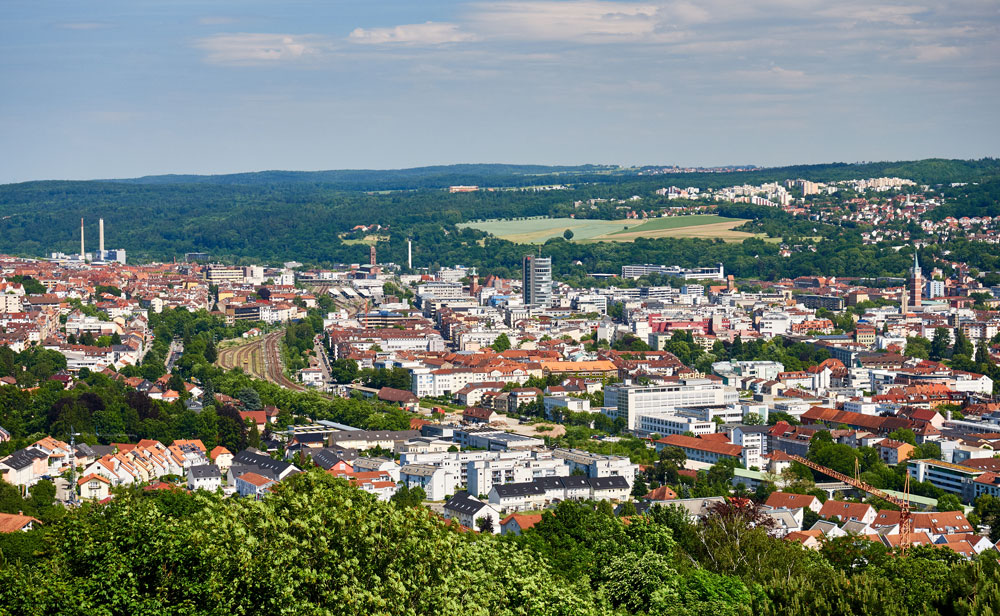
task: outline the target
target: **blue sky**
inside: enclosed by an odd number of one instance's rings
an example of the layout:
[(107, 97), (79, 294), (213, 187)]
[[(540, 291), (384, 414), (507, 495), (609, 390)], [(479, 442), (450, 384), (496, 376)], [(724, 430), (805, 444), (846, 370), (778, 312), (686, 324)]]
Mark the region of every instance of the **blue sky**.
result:
[(271, 169), (392, 168), (464, 162), (668, 164), (699, 165), (795, 163), (1000, 155), (1000, 4), (993, 0), (939, 0), (921, 3), (848, 0), (718, 0), (678, 1), (522, 0), (506, 2), (371, 1), (295, 1), (45, 2), (5, 0), (0, 13), (0, 181), (124, 177), (164, 173), (217, 173)]

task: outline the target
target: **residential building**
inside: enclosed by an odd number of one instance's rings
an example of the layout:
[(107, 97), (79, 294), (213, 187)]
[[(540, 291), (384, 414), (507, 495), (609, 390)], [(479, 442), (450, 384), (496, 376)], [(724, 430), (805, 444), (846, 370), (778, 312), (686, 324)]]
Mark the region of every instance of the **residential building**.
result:
[(467, 491), (459, 491), (444, 504), (444, 514), (447, 519), (457, 521), (463, 526), (470, 529), (479, 529), (479, 519), (488, 519), (488, 527), (493, 534), (501, 534), (501, 517), (499, 511), (491, 504), (480, 500), (472, 496)]
[(193, 491), (196, 490), (216, 491), (221, 485), (222, 477), (220, 468), (214, 464), (209, 464), (205, 465), (193, 466), (188, 469), (187, 478), (188, 489)]

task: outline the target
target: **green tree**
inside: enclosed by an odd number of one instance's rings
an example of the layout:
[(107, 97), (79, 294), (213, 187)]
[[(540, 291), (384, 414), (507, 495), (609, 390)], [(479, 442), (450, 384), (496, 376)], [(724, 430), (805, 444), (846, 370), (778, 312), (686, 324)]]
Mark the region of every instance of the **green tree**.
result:
[(944, 357), (950, 344), (950, 335), (948, 330), (943, 327), (935, 327), (933, 338), (930, 345), (929, 355), (931, 360), (939, 360)]
[(563, 232), (563, 238), (567, 240), (567, 241), (571, 240), (574, 236), (573, 230), (567, 229)]
[(953, 356), (962, 356), (967, 358), (971, 358), (974, 351), (973, 346), (966, 335), (962, 332), (961, 328), (956, 328), (955, 341), (953, 347)]
[(915, 433), (911, 429), (905, 428), (898, 428), (898, 429), (890, 433), (888, 438), (915, 446), (917, 445)]
[[(920, 359), (929, 359), (932, 357), (931, 350), (931, 342), (925, 338), (919, 337), (908, 337), (904, 353), (906, 356)], [(945, 349), (948, 347), (945, 344)]]
[(240, 401), (245, 409), (249, 411), (255, 411), (262, 408), (262, 402), (259, 393), (251, 387), (246, 387), (241, 389), (237, 392), (236, 396)]
[(511, 347), (511, 343), (506, 333), (501, 333), (495, 340), (491, 346), (492, 349), (497, 352), (503, 352), (509, 350)]
[(959, 497), (953, 494), (946, 494), (937, 499), (937, 504), (935, 508), (939, 511), (946, 512), (953, 511), (964, 512), (964, 507)]
[(335, 359), (331, 365), (331, 375), (335, 382), (339, 384), (344, 384), (351, 383), (358, 378), (358, 366), (356, 360), (346, 359)]
[(216, 426), (218, 437), (218, 443), (233, 453), (237, 453), (246, 449), (248, 441), (248, 429), (235, 407), (231, 405), (225, 405), (216, 411)]

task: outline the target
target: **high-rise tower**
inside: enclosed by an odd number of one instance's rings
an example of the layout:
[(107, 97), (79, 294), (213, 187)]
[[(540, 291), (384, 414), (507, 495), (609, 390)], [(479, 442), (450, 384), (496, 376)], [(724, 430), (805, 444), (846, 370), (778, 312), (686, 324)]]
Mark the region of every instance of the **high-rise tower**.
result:
[(525, 305), (536, 306), (550, 306), (552, 298), (552, 273), (551, 258), (527, 255), (523, 260), (523, 300)]
[(921, 269), (919, 263), (917, 252), (915, 250), (913, 265), (909, 272), (908, 281), (907, 285), (912, 303), (913, 307), (917, 307), (921, 306), (921, 300), (923, 292), (924, 283)]

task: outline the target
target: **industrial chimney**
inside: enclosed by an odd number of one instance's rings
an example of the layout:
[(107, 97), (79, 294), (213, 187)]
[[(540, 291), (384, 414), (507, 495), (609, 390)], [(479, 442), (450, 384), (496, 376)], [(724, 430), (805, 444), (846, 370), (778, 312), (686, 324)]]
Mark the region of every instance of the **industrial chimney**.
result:
[(80, 249), (80, 257), (81, 261), (85, 260), (85, 256), (84, 231), (84, 220), (85, 219), (81, 218), (81, 233), (80, 242), (81, 240)]
[(370, 265), (376, 265), (376, 248), (373, 244), (370, 248)]
[(408, 239), (408, 268), (412, 270), (412, 240)]
[(104, 227), (104, 223), (103, 218), (99, 218), (99, 260), (103, 261), (105, 258)]

